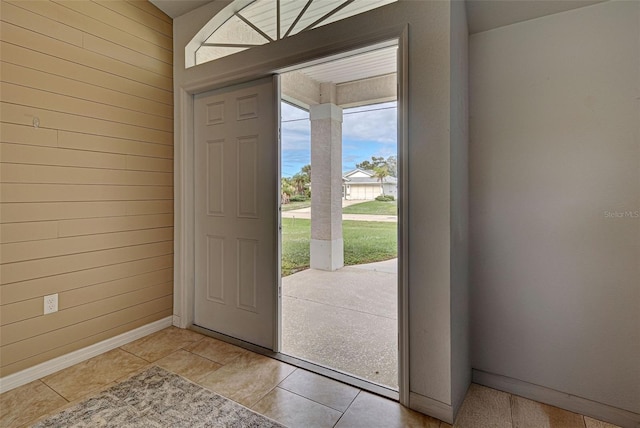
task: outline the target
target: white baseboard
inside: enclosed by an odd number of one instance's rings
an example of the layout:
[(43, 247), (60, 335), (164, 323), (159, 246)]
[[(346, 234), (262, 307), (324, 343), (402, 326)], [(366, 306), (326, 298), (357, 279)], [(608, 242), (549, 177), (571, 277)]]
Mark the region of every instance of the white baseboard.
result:
[(516, 379), (479, 370), (473, 369), (473, 382), (516, 395), (564, 409), (626, 428), (640, 428), (640, 414), (632, 412), (594, 401)]
[(163, 329), (172, 325), (173, 316), (170, 316), (100, 342), (45, 362), (13, 374), (0, 378), (0, 394), (43, 377), (116, 348)]
[(454, 415), (452, 406), (419, 394), (410, 391), (409, 398), (409, 408), (441, 420), (450, 424), (453, 424)]

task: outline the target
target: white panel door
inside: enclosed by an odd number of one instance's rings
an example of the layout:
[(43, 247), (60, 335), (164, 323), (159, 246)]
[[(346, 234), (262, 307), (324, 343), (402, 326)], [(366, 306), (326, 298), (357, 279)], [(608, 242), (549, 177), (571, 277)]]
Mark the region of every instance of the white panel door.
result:
[(279, 190), (278, 165), (279, 92), (277, 86), (276, 77), (196, 95), (194, 109), (195, 167), (195, 324), (270, 349), (274, 349), (276, 333), (276, 307), (280, 276), (278, 271), (277, 208)]

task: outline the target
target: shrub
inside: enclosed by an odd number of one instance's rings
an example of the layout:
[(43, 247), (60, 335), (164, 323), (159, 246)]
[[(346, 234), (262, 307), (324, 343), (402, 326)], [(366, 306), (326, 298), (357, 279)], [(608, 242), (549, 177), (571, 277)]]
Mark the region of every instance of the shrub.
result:
[(308, 200), (309, 198), (305, 195), (295, 195), (290, 197), (290, 202), (304, 202)]
[(395, 200), (394, 196), (390, 195), (380, 195), (375, 198), (377, 201), (386, 202), (394, 201)]

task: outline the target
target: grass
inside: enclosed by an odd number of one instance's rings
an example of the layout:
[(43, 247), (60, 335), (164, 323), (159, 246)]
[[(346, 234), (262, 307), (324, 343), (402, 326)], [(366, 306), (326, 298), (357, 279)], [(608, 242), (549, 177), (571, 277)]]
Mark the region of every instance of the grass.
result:
[(343, 214), (359, 214), (382, 215), (397, 215), (397, 206), (396, 201), (384, 202), (373, 200), (348, 206), (343, 208)]
[[(397, 257), (397, 227), (396, 223), (382, 222), (350, 221), (343, 221), (344, 257), (345, 265), (355, 265), (386, 260)], [(282, 218), (282, 275), (286, 276), (308, 268), (310, 257), (310, 219), (296, 219)]]
[(299, 202), (289, 202), (291, 203), (281, 205), (281, 207), (282, 211), (288, 211), (300, 209), (305, 208), (307, 208), (311, 206), (311, 200), (309, 199), (310, 200)]

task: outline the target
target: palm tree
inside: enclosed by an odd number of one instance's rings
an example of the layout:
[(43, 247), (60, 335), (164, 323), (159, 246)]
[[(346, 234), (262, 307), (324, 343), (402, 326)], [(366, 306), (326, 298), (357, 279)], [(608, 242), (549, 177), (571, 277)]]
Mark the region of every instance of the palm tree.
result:
[(374, 167), (374, 175), (379, 181), (381, 185), (382, 195), (385, 196), (383, 182), (386, 177), (389, 176), (389, 172), (388, 168), (385, 164), (384, 166)]

